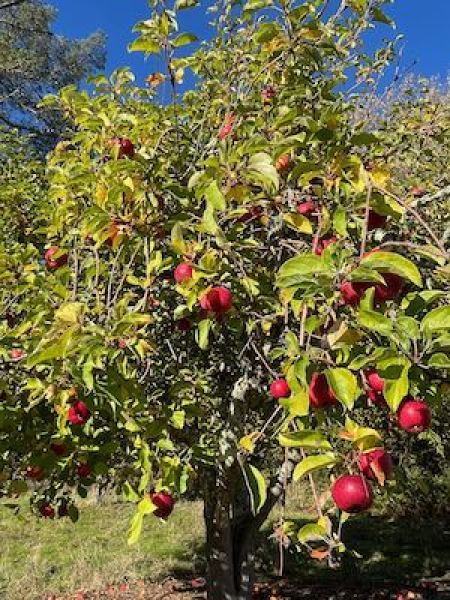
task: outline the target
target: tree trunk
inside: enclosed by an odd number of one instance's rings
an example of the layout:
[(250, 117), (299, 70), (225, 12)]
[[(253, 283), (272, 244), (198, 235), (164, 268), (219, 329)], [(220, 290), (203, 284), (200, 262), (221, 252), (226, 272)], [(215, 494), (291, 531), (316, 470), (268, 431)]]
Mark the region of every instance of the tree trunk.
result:
[[(214, 475), (210, 474), (207, 479), (204, 502), (204, 513), (207, 536), (206, 550), (207, 554), (207, 564), (208, 600), (251, 600), (254, 580), (254, 561), (253, 540), (243, 534), (244, 520), (236, 515), (236, 506), (231, 495), (233, 491), (228, 486), (222, 485)], [(243, 497), (242, 504), (246, 503)]]

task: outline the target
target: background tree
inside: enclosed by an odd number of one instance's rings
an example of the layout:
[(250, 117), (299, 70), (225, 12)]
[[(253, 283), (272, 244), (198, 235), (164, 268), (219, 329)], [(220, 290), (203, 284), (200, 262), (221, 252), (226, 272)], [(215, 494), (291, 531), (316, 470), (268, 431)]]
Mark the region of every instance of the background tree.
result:
[(49, 5), (35, 0), (20, 2), (4, 2), (0, 7), (0, 123), (10, 128), (15, 128), (24, 133), (33, 133), (36, 141), (48, 148), (57, 138), (62, 126), (60, 115), (53, 112), (43, 111), (38, 108), (39, 103), (46, 94), (55, 92), (67, 85), (80, 82), (88, 75), (103, 67), (105, 60), (105, 41), (103, 33), (95, 33), (84, 40), (69, 40), (53, 32), (52, 27), (56, 14), (55, 9)]
[[(422, 219), (407, 225), (430, 237), (426, 244), (395, 244), (410, 214), (408, 183), (391, 170), (383, 154), (389, 138), (354, 122), (352, 104), (337, 89), (353, 65), (376, 69), (380, 63), (360, 54), (362, 33), (374, 21), (387, 22), (380, 2), (360, 0), (341, 4), (333, 14), (320, 1), (269, 5), (276, 17), (258, 12), (267, 5), (258, 1), (239, 9), (226, 2), (217, 6), (216, 35), (192, 55), (179, 58), (177, 51), (195, 40), (195, 35), (177, 32), (177, 12), (190, 3), (179, 3), (172, 9), (156, 2), (151, 19), (137, 25), (139, 36), (130, 49), (164, 56), (174, 103), (159, 107), (152, 91), (135, 88), (131, 73), (119, 69), (111, 79), (99, 76), (94, 97), (70, 87), (45, 105), (62, 111), (75, 124), (74, 136), (58, 144), (48, 162), (49, 188), (41, 230), (48, 242), (0, 254), (5, 282), (2, 302), (13, 313), (1, 323), (1, 352), (7, 372), (0, 409), (0, 449), (2, 493), (13, 496), (28, 489), (27, 480), (38, 481), (31, 503), (43, 517), (77, 516), (73, 488), (85, 496), (87, 487), (100, 477), (111, 480), (138, 507), (130, 528), (130, 544), (138, 539), (146, 514), (168, 519), (176, 497), (194, 485), (203, 492), (207, 535), (208, 593), (211, 600), (248, 600), (253, 592), (255, 535), (276, 503), (283, 503), (288, 482), (306, 477), (316, 502), (317, 522), (300, 529), (283, 515), (273, 532), (282, 549), (290, 542), (335, 565), (345, 548), (340, 533), (348, 515), (370, 508), (373, 493), (380, 497), (391, 489), (392, 465), (378, 430), (358, 420), (358, 413), (380, 415), (399, 436), (426, 438), (431, 416), (429, 407), (442, 401), (441, 382), (449, 366), (450, 310), (447, 291), (434, 283), (448, 264), (448, 248)], [(179, 97), (178, 84), (188, 66), (199, 76), (196, 88)], [(319, 499), (313, 478), (316, 470), (330, 476), (329, 492)], [(392, 231), (380, 247), (380, 231)]]

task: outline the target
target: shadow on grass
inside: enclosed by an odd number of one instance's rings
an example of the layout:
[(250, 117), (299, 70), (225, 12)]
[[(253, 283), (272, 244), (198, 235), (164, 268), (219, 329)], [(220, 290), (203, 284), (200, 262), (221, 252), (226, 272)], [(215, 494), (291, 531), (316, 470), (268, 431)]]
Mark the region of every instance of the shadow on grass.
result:
[[(306, 553), (286, 552), (285, 574), (299, 581), (338, 585), (395, 583), (396, 584), (413, 584), (423, 579), (444, 579), (450, 581), (450, 519), (445, 522), (431, 521), (427, 523), (415, 523), (407, 519), (393, 521), (382, 517), (365, 515), (349, 520), (344, 526), (343, 540), (348, 550), (356, 552), (361, 558), (349, 552), (344, 555), (341, 566), (336, 569), (329, 568), (326, 561), (313, 561)], [(274, 544), (270, 544), (266, 530), (263, 534), (263, 548), (260, 558), (263, 571), (269, 575), (274, 574), (278, 551)], [(298, 521), (299, 526), (305, 524), (305, 521)]]

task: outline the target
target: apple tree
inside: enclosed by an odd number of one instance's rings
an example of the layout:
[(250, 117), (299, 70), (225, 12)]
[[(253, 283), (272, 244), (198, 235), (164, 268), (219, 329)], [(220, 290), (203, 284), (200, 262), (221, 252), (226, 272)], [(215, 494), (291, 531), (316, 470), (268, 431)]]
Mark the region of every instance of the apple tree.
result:
[[(435, 271), (448, 274), (448, 249), (421, 217), (412, 222), (428, 239), (419, 247), (395, 241), (410, 214), (408, 188), (383, 158), (385, 135), (354, 124), (352, 106), (341, 87), (356, 65), (359, 84), (384, 65), (388, 52), (372, 59), (362, 52), (361, 35), (375, 22), (389, 23), (381, 1), (351, 0), (331, 12), (327, 2), (276, 3), (254, 0), (242, 6), (224, 1), (213, 7), (215, 34), (189, 55), (186, 51), (196, 36), (178, 30), (178, 13), (194, 3), (178, 0), (173, 8), (154, 1), (151, 18), (135, 26), (139, 36), (129, 49), (164, 59), (164, 71), (150, 74), (146, 90), (135, 85), (131, 72), (120, 68), (111, 78), (97, 77), (93, 94), (70, 87), (45, 103), (62, 111), (74, 123), (75, 135), (59, 142), (47, 161), (49, 188), (38, 233), (47, 237), (27, 251), (2, 249), (2, 306), (9, 305), (14, 318), (2, 320), (0, 350), (5, 374), (0, 407), (1, 494), (13, 497), (32, 488), (32, 504), (42, 517), (77, 517), (76, 494), (86, 495), (89, 485), (113, 483), (137, 509), (130, 525), (130, 543), (136, 542), (148, 514), (167, 520), (178, 498), (193, 485), (204, 500), (207, 536), (208, 596), (211, 600), (246, 600), (251, 599), (256, 535), (276, 504), (283, 505), (289, 482), (305, 479), (316, 502), (317, 521), (299, 529), (282, 514), (274, 533), (282, 546), (290, 544), (335, 564), (345, 548), (339, 535), (348, 516), (369, 509), (375, 497), (393, 484), (394, 460), (384, 448), (381, 432), (356, 420), (355, 408), (382, 412), (404, 436), (426, 436), (449, 362), (450, 310), (446, 288), (435, 286)], [(318, 470), (330, 478), (328, 497), (318, 497), (314, 477)], [(195, 73), (196, 86), (181, 95), (180, 85), (187, 68)], [(159, 86), (169, 86), (173, 101), (167, 105), (157, 102)], [(391, 232), (380, 244), (379, 231)]]

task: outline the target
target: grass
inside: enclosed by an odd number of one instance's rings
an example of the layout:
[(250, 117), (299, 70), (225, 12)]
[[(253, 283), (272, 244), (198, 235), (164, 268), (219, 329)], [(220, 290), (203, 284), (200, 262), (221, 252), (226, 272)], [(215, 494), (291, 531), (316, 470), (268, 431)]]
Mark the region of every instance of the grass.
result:
[[(40, 600), (54, 594), (70, 593), (80, 589), (102, 589), (110, 584), (143, 579), (160, 580), (167, 576), (190, 573), (201, 574), (204, 566), (202, 508), (200, 502), (180, 502), (170, 520), (165, 524), (151, 518), (147, 518), (140, 543), (130, 548), (126, 543), (126, 533), (133, 506), (108, 501), (100, 504), (85, 504), (81, 506), (79, 523), (73, 524), (67, 519), (51, 521), (36, 518), (24, 510), (22, 517), (17, 517), (0, 504), (0, 597), (9, 600)], [(326, 564), (312, 561), (303, 554), (293, 554), (288, 558), (286, 566), (288, 573), (304, 583), (315, 582), (341, 584), (364, 584), (389, 580), (398, 583), (413, 583), (424, 577), (450, 577), (450, 523), (429, 521), (424, 527), (408, 521), (391, 521), (379, 516), (364, 515), (349, 522), (345, 530), (345, 540), (349, 548), (361, 554), (364, 559), (358, 560), (348, 554), (340, 570), (330, 570)], [(261, 534), (262, 551), (261, 556), (262, 574), (273, 574), (277, 556), (276, 548), (268, 540), (269, 528)], [(303, 489), (296, 492), (288, 505), (294, 509), (299, 520), (305, 520), (310, 514), (310, 498)]]

